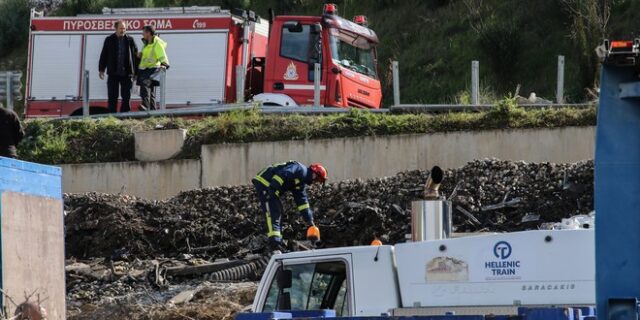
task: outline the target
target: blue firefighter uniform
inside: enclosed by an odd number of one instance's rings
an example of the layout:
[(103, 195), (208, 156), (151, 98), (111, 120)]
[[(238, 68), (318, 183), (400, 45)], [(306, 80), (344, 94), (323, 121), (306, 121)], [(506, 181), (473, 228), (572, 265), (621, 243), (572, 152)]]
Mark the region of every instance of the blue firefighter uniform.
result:
[(281, 225), (282, 205), (280, 199), (286, 191), (291, 191), (296, 204), (297, 210), (308, 224), (313, 224), (313, 214), (308, 201), (308, 197), (306, 193), (306, 186), (312, 184), (312, 171), (302, 164), (296, 161), (290, 161), (285, 163), (273, 165), (260, 171), (252, 180), (257, 192), (258, 197), (260, 201), (262, 211), (266, 214), (267, 232), (270, 241), (281, 242), (282, 238), (281, 229)]

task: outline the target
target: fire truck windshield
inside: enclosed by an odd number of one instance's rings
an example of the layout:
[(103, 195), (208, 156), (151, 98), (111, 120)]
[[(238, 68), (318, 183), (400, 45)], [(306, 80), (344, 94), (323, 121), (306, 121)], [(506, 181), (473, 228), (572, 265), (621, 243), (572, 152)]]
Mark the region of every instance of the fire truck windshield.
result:
[(365, 38), (359, 35), (343, 30), (331, 28), (330, 33), (331, 52), (333, 61), (341, 66), (373, 78), (377, 78), (376, 67), (375, 45)]

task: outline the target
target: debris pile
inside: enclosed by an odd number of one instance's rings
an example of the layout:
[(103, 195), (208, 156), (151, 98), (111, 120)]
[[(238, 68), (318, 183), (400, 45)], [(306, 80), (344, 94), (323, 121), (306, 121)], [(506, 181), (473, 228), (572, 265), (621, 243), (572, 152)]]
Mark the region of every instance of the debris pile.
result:
[[(113, 260), (130, 260), (136, 258), (174, 257), (183, 254), (193, 254), (210, 258), (240, 258), (264, 249), (263, 218), (251, 185), (200, 189), (184, 192), (168, 201), (149, 201), (125, 195), (108, 195), (93, 193), (78, 195), (65, 195), (67, 256), (79, 258), (102, 258)], [(530, 163), (485, 159), (471, 162), (462, 168), (446, 171), (441, 193), (452, 199), (454, 210), (454, 226), (458, 232), (471, 231), (512, 231), (534, 229), (547, 222), (554, 222), (578, 214), (587, 214), (593, 210), (593, 161), (572, 164)], [(323, 242), (319, 245), (329, 247), (368, 244), (376, 235), (387, 243), (402, 242), (410, 231), (410, 202), (421, 198), (424, 184), (428, 176), (427, 171), (407, 171), (388, 178), (346, 181), (310, 188), (309, 193), (317, 224), (321, 227)], [(292, 199), (285, 199), (284, 236), (289, 239), (302, 239), (306, 230), (294, 209)]]
[[(252, 186), (210, 188), (188, 191), (166, 201), (150, 201), (130, 196), (91, 193), (79, 195), (65, 195), (67, 262), (67, 308), (70, 319), (174, 319), (178, 318), (227, 319), (251, 303), (257, 284), (253, 282), (227, 282), (232, 281), (257, 280), (268, 260), (262, 254), (266, 241), (263, 231), (264, 222)], [(578, 214), (589, 214), (593, 209), (593, 161), (572, 164), (528, 163), (486, 159), (471, 162), (461, 168), (446, 171), (440, 191), (452, 201), (455, 231), (513, 231), (542, 228)], [(401, 243), (410, 231), (410, 202), (422, 198), (424, 185), (429, 175), (427, 171), (408, 171), (386, 178), (337, 182), (323, 187), (312, 187), (309, 191), (317, 225), (322, 229), (322, 247), (330, 247), (368, 244), (376, 236), (386, 243)], [(292, 199), (284, 199), (285, 220), (283, 231), (286, 239), (303, 239), (306, 228), (295, 212)], [(582, 224), (586, 222), (573, 217), (563, 224)], [(303, 242), (289, 241), (290, 247), (310, 245)]]
[(248, 307), (252, 303), (257, 287), (257, 282), (225, 283), (215, 283), (201, 281), (173, 286), (163, 291), (143, 289), (138, 289), (135, 294), (131, 294), (117, 298), (113, 298), (109, 301), (95, 302), (80, 302), (68, 297), (67, 308), (67, 317), (72, 320), (119, 319), (150, 320), (189, 319), (209, 319), (213, 320), (232, 319), (235, 313)]

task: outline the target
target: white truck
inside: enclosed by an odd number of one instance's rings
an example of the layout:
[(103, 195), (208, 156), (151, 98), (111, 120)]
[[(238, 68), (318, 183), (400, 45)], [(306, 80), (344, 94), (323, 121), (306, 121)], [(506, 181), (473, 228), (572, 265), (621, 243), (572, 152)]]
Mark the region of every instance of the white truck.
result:
[(276, 255), (271, 258), (260, 283), (251, 311), (257, 313), (283, 312), (332, 309), (336, 315), (344, 317), (388, 315), (392, 316), (443, 315), (449, 311), (459, 315), (517, 315), (519, 307), (541, 308), (570, 306), (591, 308), (595, 304), (594, 229), (578, 230), (539, 230), (500, 234), (492, 234), (404, 243), (395, 245), (349, 247), (315, 250)]

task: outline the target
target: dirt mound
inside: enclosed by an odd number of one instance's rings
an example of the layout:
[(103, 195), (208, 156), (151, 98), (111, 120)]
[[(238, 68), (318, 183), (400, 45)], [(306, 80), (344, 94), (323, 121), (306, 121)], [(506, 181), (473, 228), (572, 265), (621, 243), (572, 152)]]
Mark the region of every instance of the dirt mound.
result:
[[(252, 186), (234, 186), (201, 189), (185, 192), (167, 201), (149, 201), (125, 195), (108, 195), (92, 193), (81, 195), (65, 195), (67, 256), (80, 258), (101, 257), (117, 260), (122, 258), (172, 256), (182, 253), (194, 253), (214, 257), (239, 257), (251, 252), (260, 252), (264, 247), (263, 220)], [(512, 231), (534, 229), (546, 222), (555, 222), (572, 215), (588, 213), (593, 210), (593, 161), (572, 164), (528, 163), (486, 159), (472, 162), (461, 168), (447, 171), (441, 190), (444, 195), (452, 195), (454, 209), (454, 225), (457, 231)], [(420, 198), (428, 171), (409, 171), (387, 178), (338, 182), (319, 188), (310, 188), (309, 193), (317, 223), (322, 230), (323, 246), (329, 247), (368, 244), (377, 234), (387, 243), (401, 242), (410, 231), (410, 202)], [(292, 198), (284, 199), (284, 237), (290, 239), (302, 239), (305, 229), (294, 208)]]

